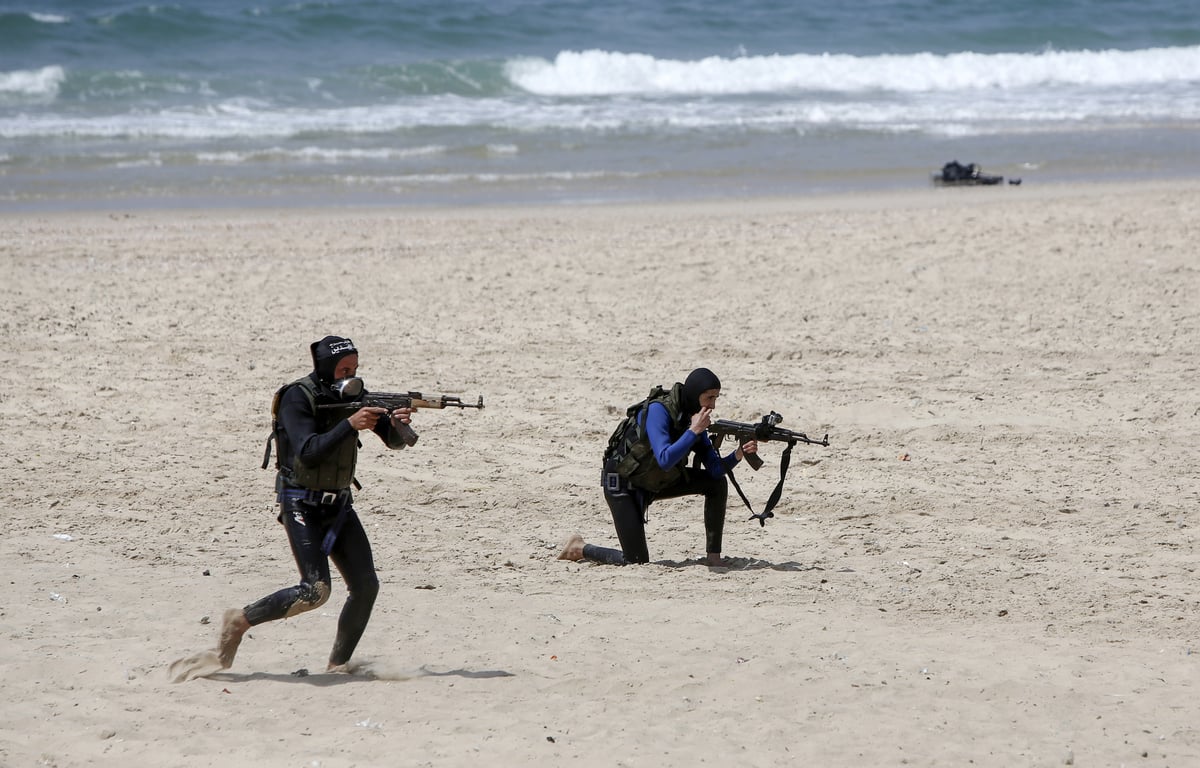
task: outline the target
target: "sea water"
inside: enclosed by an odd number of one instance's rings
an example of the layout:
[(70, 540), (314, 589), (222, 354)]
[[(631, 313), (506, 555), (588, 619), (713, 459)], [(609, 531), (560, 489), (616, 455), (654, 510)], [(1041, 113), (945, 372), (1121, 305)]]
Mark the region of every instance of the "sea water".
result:
[(835, 3), (804, 0), (185, 0), (149, 3), (93, 0), (26, 0), (0, 4), (0, 210), (122, 206), (237, 205), (409, 205), (560, 204), (808, 194), (928, 186), (931, 173), (952, 159), (1028, 184), (1197, 176), (1200, 167), (1200, 2), (1159, 0), (864, 0)]

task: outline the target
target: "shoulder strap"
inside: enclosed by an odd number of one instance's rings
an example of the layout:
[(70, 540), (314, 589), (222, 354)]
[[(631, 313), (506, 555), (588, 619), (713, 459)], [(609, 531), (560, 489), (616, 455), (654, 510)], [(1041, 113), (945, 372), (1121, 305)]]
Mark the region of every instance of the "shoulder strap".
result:
[[(311, 404), (315, 406), (315, 395), (310, 388), (302, 385), (304, 378), (281, 386), (273, 396), (271, 407), (272, 430), (266, 441), (263, 460), (261, 468), (266, 470), (269, 466), (272, 449), (272, 442), (278, 443), (278, 434), (280, 430), (278, 422), (278, 413), (282, 398), (285, 392), (293, 386), (300, 385)], [(277, 456), (275, 468), (279, 469), (279, 461)]]

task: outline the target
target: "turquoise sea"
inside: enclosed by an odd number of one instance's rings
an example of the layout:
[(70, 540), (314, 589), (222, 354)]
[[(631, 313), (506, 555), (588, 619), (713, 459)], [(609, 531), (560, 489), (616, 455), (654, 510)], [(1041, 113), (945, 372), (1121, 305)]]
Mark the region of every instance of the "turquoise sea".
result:
[(1171, 0), (867, 0), (839, 3), (774, 0), (619, 0), (613, 3), (572, 0), (326, 0), (216, 0), (154, 3), (75, 0), (0, 3), (0, 211), (203, 205), (412, 205), (543, 204), (790, 195), (928, 186), (930, 172), (955, 159), (1030, 184), (1200, 176), (1200, 3)]

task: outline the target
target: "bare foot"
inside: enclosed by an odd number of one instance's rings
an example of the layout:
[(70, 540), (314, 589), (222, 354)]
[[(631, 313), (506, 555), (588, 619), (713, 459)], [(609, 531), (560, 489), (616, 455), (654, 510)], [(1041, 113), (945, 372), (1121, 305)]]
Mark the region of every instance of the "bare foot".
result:
[(230, 609), (225, 612), (217, 649), (218, 658), (222, 669), (227, 669), (232, 665), (243, 636), (250, 626), (242, 609)]
[(728, 567), (732, 564), (730, 560), (721, 556), (720, 553), (707, 553), (707, 563), (708, 567)]
[(583, 559), (584, 540), (580, 534), (572, 534), (567, 540), (559, 554), (557, 559), (573, 561), (579, 561)]

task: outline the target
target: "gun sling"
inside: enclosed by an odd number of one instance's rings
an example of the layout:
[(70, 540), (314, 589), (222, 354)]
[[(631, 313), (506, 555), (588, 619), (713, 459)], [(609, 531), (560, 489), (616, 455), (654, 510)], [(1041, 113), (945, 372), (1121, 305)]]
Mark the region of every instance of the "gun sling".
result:
[(795, 445), (796, 441), (789, 441), (781, 456), (780, 469), (780, 477), (761, 514), (755, 514), (752, 506), (740, 486), (731, 468), (726, 469), (726, 473), (742, 501), (751, 513), (749, 520), (759, 519), (760, 525), (765, 527), (766, 518), (774, 517), (773, 510), (780, 500), (787, 472), (790, 465), (791, 452)]

